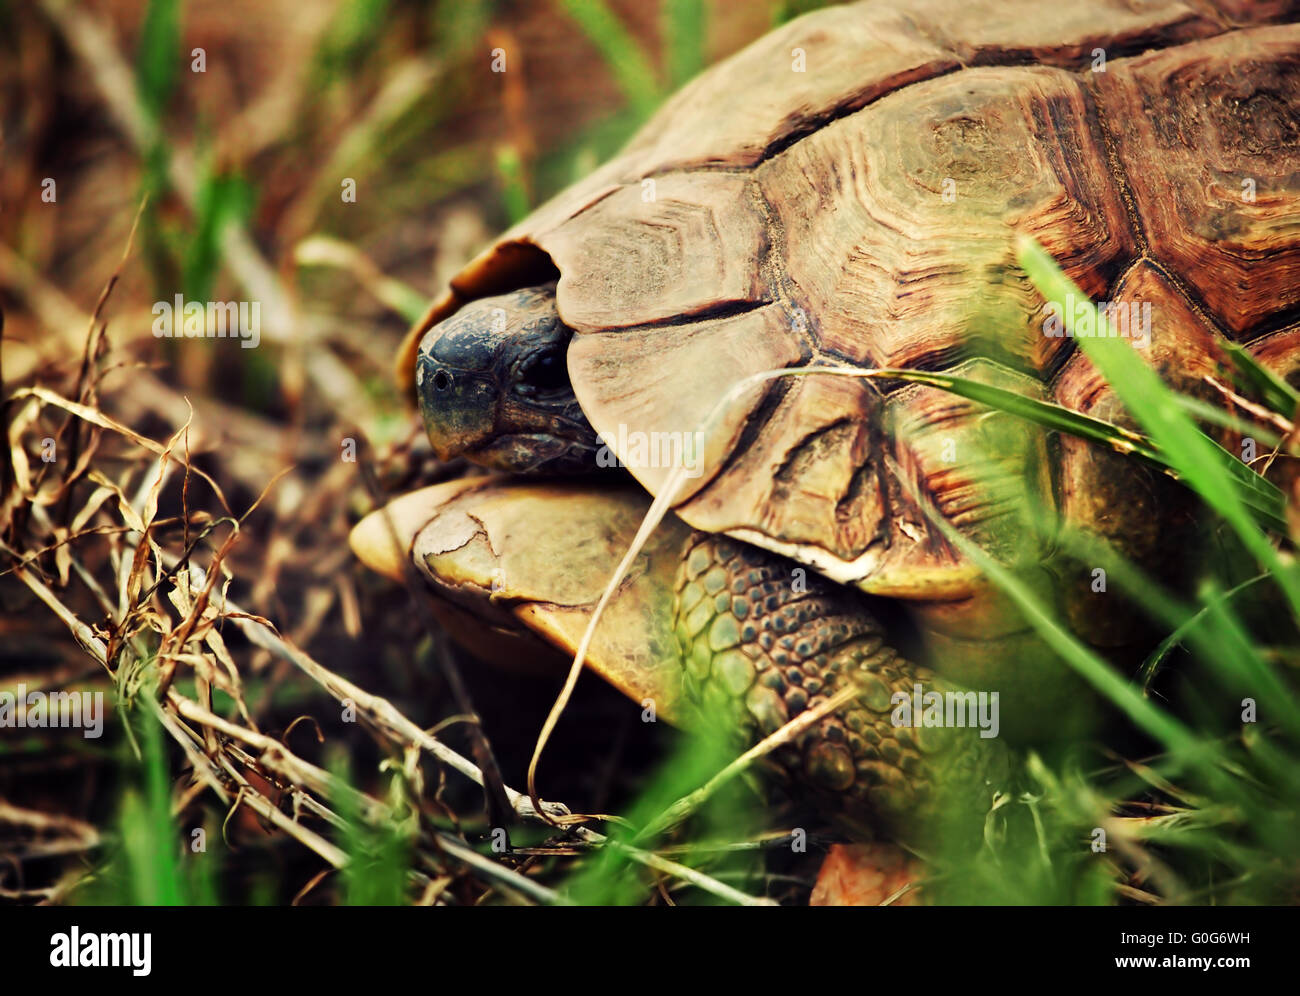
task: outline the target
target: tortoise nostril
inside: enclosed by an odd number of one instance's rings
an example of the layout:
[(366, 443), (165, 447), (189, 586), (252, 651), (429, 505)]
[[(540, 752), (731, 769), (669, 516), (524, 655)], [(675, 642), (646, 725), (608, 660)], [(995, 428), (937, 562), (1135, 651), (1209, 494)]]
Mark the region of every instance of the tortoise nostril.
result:
[(450, 387), (452, 382), (452, 377), (444, 370), (440, 369), (435, 372), (433, 379), (433, 385), (436, 391), (445, 391)]

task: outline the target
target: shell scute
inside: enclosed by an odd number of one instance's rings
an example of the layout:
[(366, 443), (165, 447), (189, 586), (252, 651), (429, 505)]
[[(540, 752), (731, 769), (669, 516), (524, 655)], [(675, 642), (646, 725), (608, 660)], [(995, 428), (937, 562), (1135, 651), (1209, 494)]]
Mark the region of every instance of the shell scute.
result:
[(1247, 339), (1278, 314), (1300, 308), (1300, 24), (1241, 31), (1193, 45), (1122, 61), (1098, 81), (1100, 102), (1153, 255), (1178, 275), (1238, 339)]

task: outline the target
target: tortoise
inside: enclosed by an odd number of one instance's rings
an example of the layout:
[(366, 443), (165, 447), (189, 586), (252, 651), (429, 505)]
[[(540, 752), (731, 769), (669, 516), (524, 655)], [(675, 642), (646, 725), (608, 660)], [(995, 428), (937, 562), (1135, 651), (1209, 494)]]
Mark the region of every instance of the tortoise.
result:
[[(1088, 733), (1091, 693), (953, 540), (953, 530), (1031, 583), (1080, 637), (1121, 665), (1148, 642), (1142, 622), (1062, 550), (1040, 516), (1093, 533), (1171, 586), (1195, 573), (1197, 505), (1178, 485), (1117, 454), (907, 380), (825, 375), (762, 377), (772, 370), (909, 369), (959, 374), (1125, 425), (1123, 405), (1056, 318), (1069, 302), (1044, 302), (1016, 261), (1016, 238), (1035, 237), (1085, 293), (1131, 314), (1134, 351), (1176, 389), (1222, 405), (1209, 379), (1230, 380), (1224, 345), (1238, 342), (1286, 378), (1300, 365), (1300, 29), (1297, 2), (1086, 2), (1045, 7), (1022, 0), (852, 3), (798, 17), (702, 74), (669, 100), (614, 159), (516, 224), (462, 270), (402, 343), (398, 382), (419, 408), (438, 457), (464, 456), (495, 471), (406, 496), (357, 525), (352, 545), (368, 564), (395, 576), (413, 557), (450, 626), (471, 642), (530, 634), (571, 653), (652, 498), (672, 487), (672, 515), (655, 530), (596, 631), (587, 663), (635, 699), (653, 698), (670, 720), (724, 714), (747, 741), (772, 733), (849, 685), (858, 693), (776, 753), (797, 784), (871, 834), (904, 839), (935, 813), (971, 808), (970, 832), (1014, 773), (1014, 748)], [(1000, 693), (1000, 731), (901, 727), (893, 708), (916, 688)], [(899, 626), (916, 636), (899, 654)]]

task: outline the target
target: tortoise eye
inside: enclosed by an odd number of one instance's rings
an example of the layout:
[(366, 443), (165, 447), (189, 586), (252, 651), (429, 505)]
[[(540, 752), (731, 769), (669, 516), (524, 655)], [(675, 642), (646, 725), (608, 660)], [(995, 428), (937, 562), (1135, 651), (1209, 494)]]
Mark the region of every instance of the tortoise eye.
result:
[(520, 371), (518, 385), (526, 393), (555, 391), (569, 388), (569, 382), (563, 352), (559, 351), (549, 351), (532, 360)]

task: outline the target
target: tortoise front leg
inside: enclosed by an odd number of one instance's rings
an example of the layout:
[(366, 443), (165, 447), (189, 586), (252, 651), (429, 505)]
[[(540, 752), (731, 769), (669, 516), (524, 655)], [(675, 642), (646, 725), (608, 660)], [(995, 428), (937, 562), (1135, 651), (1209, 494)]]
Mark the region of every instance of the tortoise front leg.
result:
[[(897, 654), (858, 593), (827, 581), (786, 559), (722, 536), (695, 532), (686, 543), (675, 586), (673, 627), (683, 663), (683, 694), (696, 724), (731, 729), (738, 745), (750, 746), (852, 683), (859, 693), (840, 709), (825, 716), (772, 755), (799, 791), (807, 790), (818, 807), (863, 826), (871, 832), (924, 845), (955, 836), (976, 847), (995, 793), (1008, 787), (1013, 767), (1010, 752), (996, 736), (981, 736), (974, 716), (964, 715), (965, 726), (918, 725), (936, 714), (909, 716), (916, 701), (935, 703), (927, 694), (960, 693), (962, 707), (980, 700)], [(957, 721), (944, 710), (937, 719)]]

